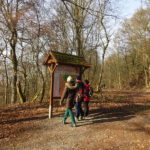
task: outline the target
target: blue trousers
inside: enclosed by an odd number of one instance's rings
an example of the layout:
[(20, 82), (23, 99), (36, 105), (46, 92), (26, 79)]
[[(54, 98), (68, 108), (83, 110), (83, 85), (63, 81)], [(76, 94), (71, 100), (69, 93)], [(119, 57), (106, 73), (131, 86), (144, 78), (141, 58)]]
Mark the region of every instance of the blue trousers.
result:
[(82, 116), (83, 118), (84, 114), (84, 113), (82, 109), (82, 101), (78, 102), (75, 103), (75, 108), (76, 116), (75, 114), (76, 118), (79, 118), (79, 116)]
[(88, 116), (89, 112), (89, 101), (84, 101), (84, 117)]

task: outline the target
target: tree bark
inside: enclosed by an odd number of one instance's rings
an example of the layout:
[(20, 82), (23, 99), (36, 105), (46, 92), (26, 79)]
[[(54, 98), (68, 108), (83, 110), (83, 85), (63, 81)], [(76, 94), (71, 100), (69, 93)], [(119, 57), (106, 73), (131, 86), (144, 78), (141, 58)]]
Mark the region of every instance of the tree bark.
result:
[(103, 52), (102, 57), (102, 62), (101, 66), (99, 79), (97, 87), (97, 92), (100, 92), (101, 90), (101, 85), (104, 69), (104, 63), (106, 51), (108, 47), (109, 43), (110, 42), (108, 33), (106, 29), (106, 26), (103, 21), (104, 21), (104, 17), (103, 15), (100, 22), (102, 27), (102, 28), (104, 32), (104, 36), (105, 40), (103, 38), (101, 39)]
[(25, 95), (24, 95), (22, 90), (20, 81), (18, 82), (17, 83), (17, 91), (19, 96), (20, 102), (21, 103), (22, 103), (26, 102), (26, 98)]
[(108, 46), (109, 42), (108, 42), (104, 48), (103, 51), (102, 58), (102, 62), (100, 72), (98, 83), (97, 88), (97, 92), (100, 92), (101, 90), (101, 84), (104, 70), (104, 63), (106, 50)]
[(16, 103), (17, 101), (17, 86), (16, 88), (17, 82), (17, 72), (18, 62), (16, 54), (16, 50), (17, 36), (17, 32), (15, 28), (13, 32), (12, 30), (12, 36), (10, 41), (11, 51), (11, 58), (13, 67), (13, 71), (12, 84), (12, 90), (11, 103)]
[(6, 83), (5, 88), (5, 104), (8, 104), (8, 84), (9, 86), (8, 79), (8, 74), (7, 70), (6, 57), (5, 58), (4, 62), (5, 72), (5, 79)]

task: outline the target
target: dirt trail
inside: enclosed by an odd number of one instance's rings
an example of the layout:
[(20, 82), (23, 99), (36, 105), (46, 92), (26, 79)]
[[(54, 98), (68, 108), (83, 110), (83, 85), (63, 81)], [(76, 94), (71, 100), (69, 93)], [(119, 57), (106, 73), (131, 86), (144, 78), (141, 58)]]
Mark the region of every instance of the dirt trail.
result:
[[(5, 126), (8, 125), (12, 128), (17, 127), (14, 132), (10, 132), (11, 136), (1, 137), (0, 142), (0, 150), (150, 150), (150, 104), (144, 102), (149, 100), (150, 93), (148, 97), (144, 99), (142, 95), (142, 102), (138, 102), (141, 98), (141, 94), (138, 98), (132, 97), (132, 105), (128, 103), (124, 102), (124, 103), (116, 101), (111, 103), (101, 103), (99, 107), (91, 107), (91, 112), (88, 118), (77, 123), (77, 127), (71, 127), (68, 119), (68, 124), (63, 125), (61, 121), (63, 114), (54, 116), (51, 120), (47, 118), (47, 107), (35, 107), (36, 112), (35, 114), (34, 108), (29, 109), (33, 116), (29, 119), (28, 115), (29, 111), (25, 110), (24, 115), (27, 111), (26, 117), (19, 120), (11, 120), (9, 121), (4, 119), (7, 109), (3, 109), (3, 113), (5, 112), (3, 116), (3, 122), (0, 122), (1, 132), (3, 132), (2, 129), (5, 130)], [(21, 108), (15, 111), (20, 111), (20, 115), (24, 107)], [(93, 100), (93, 105), (91, 101), (91, 106), (95, 106), (95, 102)], [(125, 101), (129, 100), (128, 96)], [(19, 133), (15, 133), (16, 130)], [(125, 97), (122, 98), (125, 100)]]

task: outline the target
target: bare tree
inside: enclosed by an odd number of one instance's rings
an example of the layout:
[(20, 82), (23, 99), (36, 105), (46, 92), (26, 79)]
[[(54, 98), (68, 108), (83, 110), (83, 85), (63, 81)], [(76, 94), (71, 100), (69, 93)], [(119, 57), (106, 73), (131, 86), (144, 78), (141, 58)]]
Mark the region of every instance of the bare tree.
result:
[(27, 10), (31, 8), (31, 4), (26, 2), (16, 0), (8, 1), (8, 0), (6, 1), (0, 0), (1, 7), (0, 8), (0, 13), (1, 21), (0, 19), (1, 26), (2, 26), (7, 30), (8, 34), (8, 42), (10, 46), (11, 50), (10, 52), (13, 69), (13, 73), (12, 88), (12, 93), (11, 102), (14, 103), (17, 101), (17, 90), (16, 86), (17, 80), (17, 75), (18, 69), (17, 71), (18, 66), (18, 62), (16, 52), (16, 48), (18, 40), (18, 24), (21, 18), (27, 11)]

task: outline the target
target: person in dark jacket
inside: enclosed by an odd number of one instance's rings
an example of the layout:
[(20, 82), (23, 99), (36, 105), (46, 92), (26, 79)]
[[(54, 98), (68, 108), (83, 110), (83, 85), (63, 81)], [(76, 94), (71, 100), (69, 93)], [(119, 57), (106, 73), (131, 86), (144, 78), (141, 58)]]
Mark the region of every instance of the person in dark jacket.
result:
[(88, 116), (89, 112), (89, 108), (90, 94), (90, 85), (88, 80), (85, 80), (85, 84), (84, 95), (84, 117)]
[(77, 85), (75, 85), (74, 81), (73, 83), (73, 79), (70, 75), (67, 79), (67, 83), (66, 81), (64, 91), (61, 97), (60, 104), (61, 106), (65, 98), (67, 98), (66, 104), (66, 108), (67, 108), (64, 115), (63, 122), (65, 124), (68, 117), (70, 116), (71, 120), (71, 126), (74, 126), (75, 128), (76, 124), (73, 112), (72, 113), (72, 109), (74, 106), (74, 100), (76, 92)]
[(77, 88), (75, 102), (75, 108), (76, 116), (76, 120), (79, 120), (79, 116), (82, 121), (84, 114), (84, 113), (82, 109), (82, 104), (84, 97), (84, 83), (82, 81), (80, 76), (77, 76), (76, 80)]

